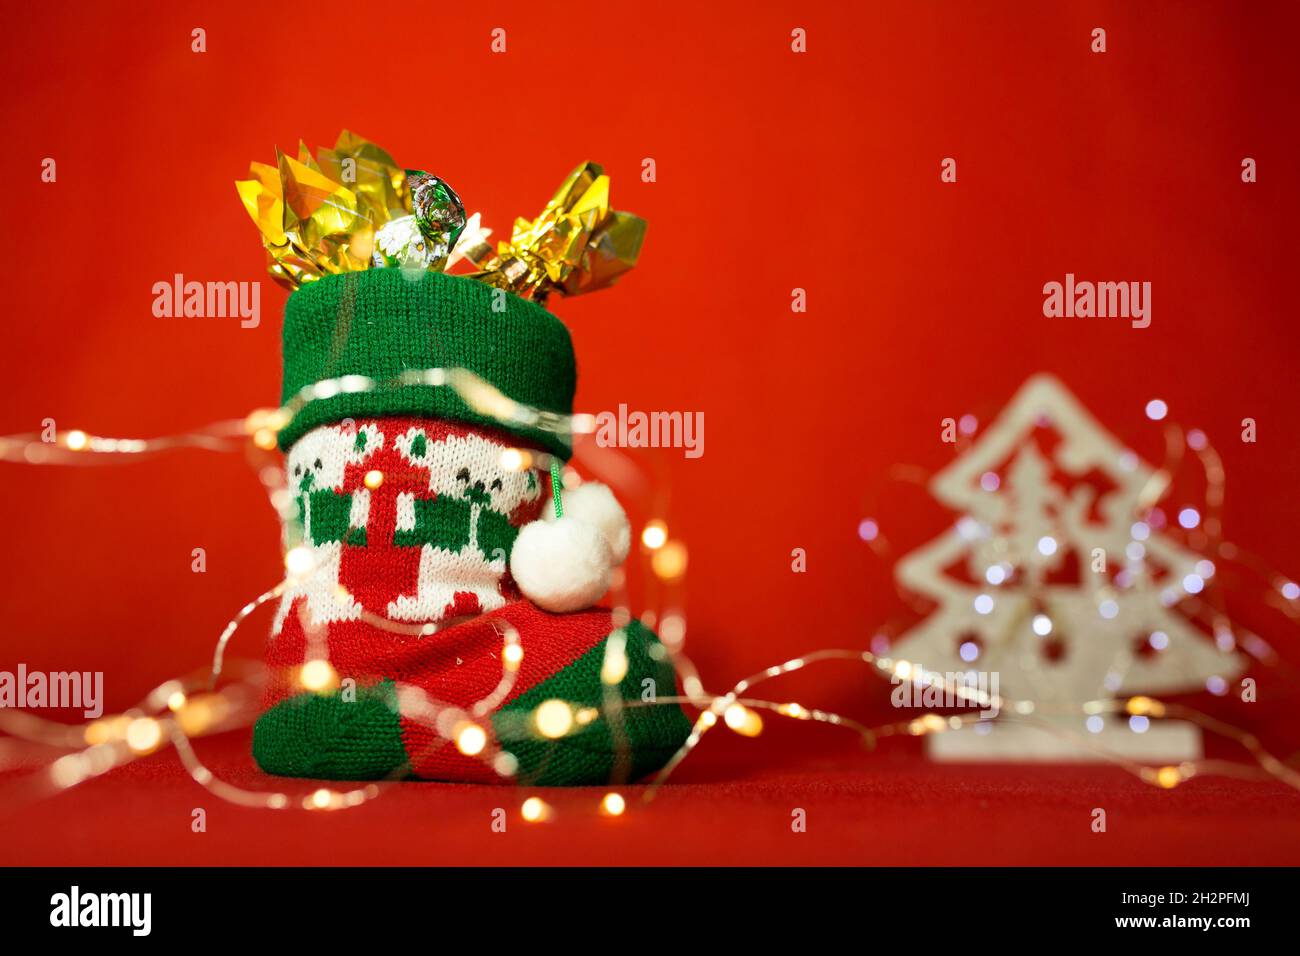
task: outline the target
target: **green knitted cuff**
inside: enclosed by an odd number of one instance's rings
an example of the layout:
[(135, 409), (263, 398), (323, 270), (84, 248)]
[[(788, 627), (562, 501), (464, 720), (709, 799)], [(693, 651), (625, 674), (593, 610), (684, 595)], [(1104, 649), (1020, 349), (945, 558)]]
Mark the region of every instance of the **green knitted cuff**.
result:
[[(541, 306), (470, 279), (427, 271), (408, 279), (399, 268), (378, 268), (323, 277), (301, 287), (288, 300), (284, 319), (282, 404), (315, 382), (357, 373), (382, 383), (412, 369), (464, 367), (481, 376), (513, 400), (546, 411), (570, 415), (576, 383), (576, 364), (570, 336), (562, 322)], [(509, 426), (471, 410), (449, 386), (408, 386), (380, 391), (339, 395), (309, 402), (278, 435), (284, 451), (311, 428), (349, 418), (413, 415), (499, 428), (566, 459), (572, 447), (557, 434)]]

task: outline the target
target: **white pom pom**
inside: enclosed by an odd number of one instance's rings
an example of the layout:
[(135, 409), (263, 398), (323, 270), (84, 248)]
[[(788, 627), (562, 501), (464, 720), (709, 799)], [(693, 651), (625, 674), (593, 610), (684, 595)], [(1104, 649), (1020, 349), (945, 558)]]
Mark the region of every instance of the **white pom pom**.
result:
[[(630, 549), (631, 531), (629, 522), (624, 511), (608, 486), (598, 482), (586, 482), (573, 489), (562, 491), (562, 505), (564, 517), (571, 518), (599, 529), (609, 544), (615, 566), (621, 565), (626, 559)], [(544, 513), (547, 521), (554, 521), (554, 509), (548, 505)]]
[(521, 529), (513, 545), (510, 562), (511, 572), (522, 593), (543, 609), (558, 613), (582, 610), (595, 604), (609, 590), (612, 559), (609, 545), (600, 530), (586, 523), (570, 519), (567, 515), (555, 521), (533, 521)]

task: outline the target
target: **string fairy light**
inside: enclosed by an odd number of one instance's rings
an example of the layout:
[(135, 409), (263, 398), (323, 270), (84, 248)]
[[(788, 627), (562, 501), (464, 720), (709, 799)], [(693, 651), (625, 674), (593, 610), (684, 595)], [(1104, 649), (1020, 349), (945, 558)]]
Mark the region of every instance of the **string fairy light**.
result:
[(626, 806), (626, 802), (622, 795), (616, 792), (608, 792), (602, 799), (600, 806), (600, 811), (607, 816), (620, 816), (625, 812)]
[[(1206, 774), (1277, 780), (1300, 790), (1300, 772), (1268, 751), (1253, 734), (1188, 707), (1141, 695), (1091, 700), (1071, 709), (987, 693), (912, 661), (860, 649), (823, 649), (792, 658), (740, 680), (726, 694), (711, 694), (682, 650), (686, 620), (672, 589), (680, 585), (687, 567), (686, 543), (669, 536), (667, 522), (657, 517), (644, 525), (639, 538), (649, 555), (650, 579), (668, 588), (663, 615), (647, 612), (642, 622), (659, 620), (663, 649), (678, 675), (683, 695), (625, 701), (617, 690), (628, 668), (622, 627), (630, 621), (624, 576), (615, 581), (614, 632), (608, 638), (600, 677), (606, 693), (602, 709), (557, 699), (545, 700), (525, 716), (510, 715), (495, 728), (485, 720), (510, 693), (525, 653), (517, 631), (494, 622), (501, 640), (501, 680), (492, 692), (465, 709), (434, 700), (419, 687), (397, 684), (401, 714), (433, 730), (431, 748), (449, 742), (505, 779), (524, 784), (508, 744), (523, 737), (559, 739), (581, 731), (603, 715), (618, 749), (614, 777), (621, 780), (629, 765), (624, 712), (635, 707), (686, 704), (700, 711), (687, 738), (642, 794), (648, 802), (710, 730), (721, 726), (748, 738), (763, 734), (762, 711), (791, 720), (845, 727), (871, 748), (883, 737), (940, 734), (994, 719), (1025, 723), (1072, 739), (1154, 787), (1167, 790)], [(208, 674), (159, 684), (137, 707), (73, 727), (20, 711), (0, 710), (0, 729), (12, 737), (65, 751), (36, 774), (40, 792), (66, 790), (170, 745), (193, 780), (219, 798), (239, 805), (269, 809), (342, 810), (377, 799), (392, 778), (349, 789), (319, 788), (306, 795), (242, 789), (217, 778), (195, 753), (193, 739), (248, 726), (256, 716), (262, 675), (259, 668), (225, 682), (225, 651), (239, 627), (258, 609), (318, 572), (310, 550), (299, 546), (285, 550), (286, 578), (243, 606), (220, 633)], [(307, 386), (280, 408), (255, 410), (242, 420), (220, 422), (193, 432), (154, 439), (114, 439), (75, 429), (62, 433), (0, 437), (0, 460), (37, 465), (100, 462), (190, 448), (226, 452), (249, 446), (269, 454), (276, 446), (278, 434), (306, 404), (338, 395), (418, 385), (453, 388), (469, 407), (503, 422), (568, 435), (594, 432), (594, 415), (558, 415), (515, 402), (466, 369), (411, 370), (383, 383), (351, 374)], [(832, 660), (865, 662), (881, 677), (940, 687), (977, 711), (945, 715), (932, 711), (874, 727), (794, 701), (774, 702), (749, 693), (762, 682)], [(1263, 583), (1266, 603), (1300, 623), (1300, 586), (1220, 536), (1225, 475), (1220, 458), (1201, 433), (1191, 442), (1178, 425), (1165, 423), (1166, 463), (1152, 475), (1139, 497), (1139, 522), (1163, 500), (1185, 448), (1192, 448), (1207, 478), (1204, 507), (1183, 525), (1206, 540), (1214, 557), (1250, 571)], [(1047, 718), (1061, 712), (1127, 715), (1131, 720), (1185, 720), (1242, 746), (1256, 766), (1208, 759), (1151, 767), (1110, 752)], [(294, 684), (324, 694), (338, 686), (339, 676), (324, 652), (296, 668)], [(576, 475), (552, 455), (524, 449), (508, 449), (501, 458), (505, 468), (555, 470), (567, 487)], [(293, 508), (282, 467), (266, 466), (258, 472), (275, 512), (283, 519)], [(410, 625), (362, 610), (362, 619), (391, 632), (427, 636), (461, 621)], [(527, 797), (520, 806), (521, 818), (534, 823), (551, 819), (554, 810), (538, 796)], [(1267, 664), (1278, 656), (1257, 635), (1245, 634), (1233, 643)], [(1235, 633), (1214, 596), (1193, 605), (1221, 631)], [(861, 523), (858, 534), (882, 554), (888, 543), (876, 518)], [(620, 817), (628, 806), (623, 794), (611, 790), (599, 801), (600, 815)], [(363, 481), (372, 490), (383, 484), (383, 472), (371, 471)], [(922, 481), (919, 469), (894, 469), (903, 480)], [(1042, 637), (1051, 632), (1050, 617), (1032, 622)], [(915, 608), (915, 598), (900, 589), (900, 595)], [(962, 431), (968, 443), (976, 425)]]
[(551, 814), (551, 807), (538, 797), (534, 796), (526, 799), (521, 806), (521, 816), (528, 822), (539, 822), (549, 818)]

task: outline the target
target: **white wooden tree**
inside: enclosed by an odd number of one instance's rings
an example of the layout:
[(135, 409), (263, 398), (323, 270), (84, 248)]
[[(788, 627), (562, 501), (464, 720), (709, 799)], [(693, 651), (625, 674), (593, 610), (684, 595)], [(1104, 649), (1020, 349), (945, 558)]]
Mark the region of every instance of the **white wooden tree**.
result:
[[(1135, 694), (1161, 695), (1203, 689), (1208, 682), (1229, 681), (1244, 669), (1244, 658), (1198, 629), (1180, 606), (1210, 584), (1213, 564), (1139, 520), (1143, 509), (1161, 495), (1158, 472), (1116, 441), (1055, 377), (1039, 374), (1025, 383), (1000, 416), (955, 461), (934, 476), (929, 487), (936, 498), (961, 515), (952, 529), (899, 561), (895, 574), (906, 588), (937, 603), (937, 609), (894, 641), (893, 655), (935, 672), (995, 671), (1003, 697), (1036, 701), (1035, 721), (1055, 710), (1071, 710), (1086, 701)], [(942, 759), (1088, 758), (1092, 752), (1022, 721), (936, 735), (928, 740), (932, 755)], [(1120, 721), (1091, 722), (1078, 711), (1050, 721), (1097, 747), (1139, 758), (1192, 759), (1200, 754), (1200, 737), (1191, 725), (1159, 721), (1140, 734)]]

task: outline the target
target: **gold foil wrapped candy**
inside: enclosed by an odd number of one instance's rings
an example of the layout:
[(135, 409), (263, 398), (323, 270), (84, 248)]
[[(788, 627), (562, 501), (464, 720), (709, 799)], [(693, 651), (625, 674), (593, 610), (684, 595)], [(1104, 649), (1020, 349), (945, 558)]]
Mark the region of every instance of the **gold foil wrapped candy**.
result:
[(516, 219), (510, 240), (500, 242), (495, 257), (471, 260), (483, 270), (471, 276), (521, 296), (543, 301), (552, 291), (571, 296), (606, 288), (635, 265), (644, 237), (647, 222), (633, 214), (609, 209), (609, 178), (598, 164), (586, 162), (572, 172), (535, 220)]
[[(250, 164), (250, 179), (236, 183), (241, 199), (262, 235), (273, 277), (291, 289), (330, 274), (393, 266), (441, 271), (462, 258), (479, 270), (466, 276), (540, 302), (553, 292), (571, 296), (605, 288), (636, 263), (645, 232), (645, 221), (634, 215), (609, 209), (609, 178), (598, 164), (584, 163), (572, 172), (535, 220), (516, 219), (510, 240), (499, 242), (494, 252), (474, 215), (467, 220), (452, 188), (430, 174), (403, 169), (385, 150), (345, 129), (332, 150), (319, 149), (314, 160), (304, 143), (296, 160), (277, 152), (277, 165)], [(437, 201), (429, 208), (412, 209), (412, 184), (436, 191)]]
[(277, 151), (277, 165), (250, 164), (251, 179), (235, 183), (242, 201), (259, 229), (270, 260), (269, 271), (278, 281), (292, 289), (329, 274), (360, 270), (370, 267), (376, 230), (392, 219), (410, 212), (405, 170), (395, 164), (386, 152), (345, 130), (339, 137), (333, 150), (320, 150), (315, 161), (303, 143), (297, 161)]
[(438, 177), (422, 171), (407, 171), (407, 182), (413, 214), (392, 220), (379, 229), (376, 235), (372, 265), (382, 267), (397, 267), (418, 272), (429, 270), (441, 271), (445, 269), (451, 253), (467, 223), (463, 204), (450, 186)]
[[(336, 182), (356, 184), (352, 188), (365, 200), (368, 207), (386, 211), (387, 219), (396, 218), (411, 211), (406, 171), (396, 163), (385, 150), (345, 129), (340, 134), (333, 150), (318, 149), (317, 153), (320, 170)], [(307, 148), (303, 145), (299, 150), (305, 154)]]

